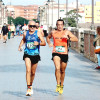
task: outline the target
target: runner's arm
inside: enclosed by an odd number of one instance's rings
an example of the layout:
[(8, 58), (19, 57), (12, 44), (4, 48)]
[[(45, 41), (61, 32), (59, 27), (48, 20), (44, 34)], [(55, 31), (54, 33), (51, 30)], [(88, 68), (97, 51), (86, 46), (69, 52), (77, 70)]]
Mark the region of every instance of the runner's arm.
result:
[(54, 32), (51, 32), (46, 38), (46, 40), (49, 46), (51, 45), (50, 39), (52, 38), (52, 33)]
[(20, 43), (18, 50), (21, 51), (22, 51), (21, 48), (25, 42), (26, 31), (23, 35), (23, 37)]
[(42, 29), (41, 32), (41, 33), (44, 38), (44, 33)]
[(38, 44), (38, 45), (43, 46), (47, 45), (46, 44), (46, 43), (41, 33), (39, 32), (38, 31), (38, 36), (41, 42), (39, 43)]
[(70, 41), (77, 42), (78, 40), (78, 38), (69, 31), (68, 34), (68, 35), (70, 39)]

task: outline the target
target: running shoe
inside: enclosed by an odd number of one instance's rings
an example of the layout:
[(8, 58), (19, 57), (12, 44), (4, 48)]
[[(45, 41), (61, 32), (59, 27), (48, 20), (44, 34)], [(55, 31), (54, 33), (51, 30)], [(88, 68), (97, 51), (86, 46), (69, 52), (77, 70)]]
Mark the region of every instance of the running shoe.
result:
[(94, 69), (100, 69), (100, 66), (99, 66)]
[(33, 94), (33, 91), (32, 86), (30, 86), (31, 90), (31, 94)]
[(26, 97), (27, 96), (31, 96), (31, 89), (27, 89)]
[(56, 88), (56, 92), (59, 92), (60, 90), (60, 85), (57, 85)]
[(59, 94), (62, 94), (63, 92), (63, 86), (60, 86), (60, 89)]

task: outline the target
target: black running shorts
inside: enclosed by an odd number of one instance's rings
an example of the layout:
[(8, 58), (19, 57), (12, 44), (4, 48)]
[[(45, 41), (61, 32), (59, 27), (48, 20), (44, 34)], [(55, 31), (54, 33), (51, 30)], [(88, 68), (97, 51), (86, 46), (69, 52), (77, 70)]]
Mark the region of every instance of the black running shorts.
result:
[(26, 58), (30, 58), (32, 64), (34, 64), (38, 63), (39, 60), (40, 62), (40, 56), (38, 55), (33, 56), (26, 54), (24, 54), (23, 59), (24, 61), (25, 59)]
[(59, 56), (62, 62), (67, 63), (68, 61), (68, 54), (64, 54), (52, 53), (52, 61), (55, 56)]

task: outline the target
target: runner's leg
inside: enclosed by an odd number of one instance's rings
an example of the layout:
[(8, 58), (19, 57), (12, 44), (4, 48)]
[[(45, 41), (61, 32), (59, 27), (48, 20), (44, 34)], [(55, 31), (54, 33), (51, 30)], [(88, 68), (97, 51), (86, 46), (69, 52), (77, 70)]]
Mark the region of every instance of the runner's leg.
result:
[(36, 70), (38, 63), (34, 64), (32, 64), (31, 71), (31, 78), (30, 85), (32, 85), (35, 75)]
[(67, 63), (61, 62), (61, 86), (63, 86), (65, 76), (65, 72), (67, 65)]
[(53, 59), (55, 66), (55, 73), (57, 84), (58, 85), (60, 85), (60, 76), (61, 78), (60, 71), (60, 57), (56, 56), (55, 55)]
[(30, 85), (31, 80), (30, 75), (31, 77), (31, 62), (29, 58), (25, 58), (26, 71), (26, 77), (27, 85)]

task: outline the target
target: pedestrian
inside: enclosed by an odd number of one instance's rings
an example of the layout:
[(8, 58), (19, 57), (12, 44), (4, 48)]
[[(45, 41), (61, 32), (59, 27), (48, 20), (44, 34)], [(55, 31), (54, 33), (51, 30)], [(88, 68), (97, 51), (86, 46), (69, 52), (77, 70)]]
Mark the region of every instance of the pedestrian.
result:
[(14, 39), (15, 28), (15, 25), (13, 23), (11, 26), (11, 34)]
[[(49, 46), (49, 47), (53, 47), (52, 55), (52, 59), (54, 63), (55, 67), (55, 75), (57, 83), (56, 89), (56, 93), (57, 92), (60, 94), (64, 93), (63, 92), (63, 86), (65, 75), (65, 70), (67, 66), (68, 58), (68, 52), (67, 41), (69, 38), (71, 42), (72, 41), (77, 42), (78, 40), (76, 36), (71, 33), (71, 32), (67, 30), (63, 30), (64, 25), (64, 21), (62, 19), (58, 19), (56, 23), (57, 29), (57, 30), (50, 31), (52, 32), (47, 36), (46, 40), (47, 38), (47, 42)], [(51, 44), (50, 40), (53, 36), (53, 44)]]
[(0, 27), (0, 40), (2, 37), (2, 27)]
[(36, 70), (38, 63), (39, 59), (40, 61), (39, 46), (45, 46), (46, 44), (44, 39), (41, 34), (41, 33), (36, 30), (36, 25), (34, 21), (29, 21), (28, 28), (29, 26), (29, 31), (25, 32), (24, 31), (23, 38), (21, 41), (20, 46), (19, 44), (19, 49), (17, 50), (21, 51), (22, 50), (22, 46), (25, 42), (25, 46), (23, 60), (25, 61), (26, 69), (26, 75), (27, 87), (27, 91), (26, 96), (31, 96), (32, 93), (33, 95), (32, 85), (35, 75)]
[(7, 39), (8, 28), (6, 24), (5, 22), (2, 28), (3, 36), (4, 42), (2, 43), (6, 43)]
[(20, 37), (20, 25), (17, 25), (16, 28), (16, 35), (19, 35)]
[(8, 39), (10, 39), (11, 35), (11, 27), (8, 23)]
[(42, 29), (40, 28), (39, 23), (37, 20), (36, 25), (36, 30), (37, 28), (38, 32), (39, 30), (42, 35), (44, 38), (44, 33)]
[(43, 25), (43, 30), (45, 38), (47, 35), (48, 37), (47, 29), (47, 25)]
[(22, 26), (23, 33), (27, 31), (28, 29), (28, 27), (25, 23), (23, 27)]
[[(94, 40), (94, 45), (95, 49), (99, 49), (100, 49), (100, 26), (98, 26), (96, 30), (97, 34)], [(98, 67), (97, 65), (96, 69), (100, 69), (100, 52), (98, 52), (97, 55), (98, 63)], [(96, 50), (96, 51), (97, 51), (98, 50)]]

